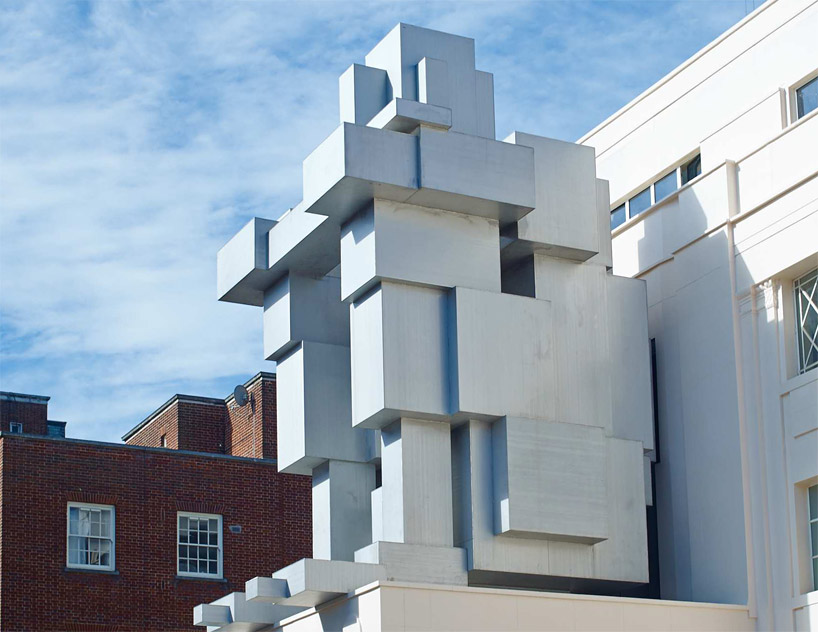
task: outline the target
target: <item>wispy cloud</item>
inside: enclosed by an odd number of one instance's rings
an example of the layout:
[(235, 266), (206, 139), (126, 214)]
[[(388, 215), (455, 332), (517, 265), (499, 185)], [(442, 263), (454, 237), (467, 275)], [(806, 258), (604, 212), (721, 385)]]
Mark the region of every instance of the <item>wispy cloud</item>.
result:
[(51, 417), (69, 420), (71, 436), (114, 440), (174, 392), (220, 396), (267, 364), (261, 358), (261, 315), (259, 310), (215, 302), (215, 252), (252, 215), (275, 217), (300, 200), (300, 162), (337, 124), (337, 77), (350, 63), (362, 61), (364, 55), (398, 20), (475, 37), (479, 68), (495, 73), (498, 137), (516, 129), (573, 141), (745, 15), (745, 2), (498, 2), (389, 3), (151, 2), (4, 3), (0, 16), (0, 375), (3, 389), (52, 395)]

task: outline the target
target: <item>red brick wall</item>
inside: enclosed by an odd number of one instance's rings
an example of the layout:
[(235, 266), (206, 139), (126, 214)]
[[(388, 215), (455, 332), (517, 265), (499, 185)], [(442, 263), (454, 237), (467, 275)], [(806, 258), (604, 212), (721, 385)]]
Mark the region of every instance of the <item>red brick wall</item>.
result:
[(174, 401), (149, 423), (125, 441), (129, 445), (133, 445), (153, 447), (161, 447), (161, 436), (165, 434), (166, 440), (166, 447), (172, 449), (178, 449), (178, 400)]
[(126, 444), (153, 447), (161, 447), (161, 436), (165, 436), (167, 448), (211, 453), (224, 454), (226, 415), (226, 405), (220, 400), (201, 402), (180, 395), (146, 425), (127, 440)]
[(222, 401), (219, 405), (182, 400), (178, 402), (178, 424), (179, 430), (178, 449), (183, 450), (225, 454), (225, 444), (226, 406)]
[(259, 378), (249, 384), (248, 389), (251, 399), (245, 406), (237, 407), (232, 401), (227, 405), (226, 452), (235, 456), (258, 458), (275, 459), (277, 447), (276, 440), (276, 384), (274, 376), (262, 374)]
[[(64, 440), (6, 435), (0, 439), (0, 526), (0, 619), (3, 631), (98, 630), (192, 630), (192, 607), (242, 589), (247, 578), (266, 575), (311, 553), (310, 478), (278, 474), (274, 463)], [(116, 575), (66, 570), (66, 504), (71, 499), (116, 505)], [(224, 582), (176, 579), (176, 511), (191, 510), (223, 514)], [(230, 533), (229, 525), (242, 525), (241, 534)]]
[(37, 403), (13, 401), (4, 399), (0, 401), (0, 431), (6, 432), (10, 430), (10, 423), (14, 422), (23, 423), (23, 433), (47, 435), (47, 403)]

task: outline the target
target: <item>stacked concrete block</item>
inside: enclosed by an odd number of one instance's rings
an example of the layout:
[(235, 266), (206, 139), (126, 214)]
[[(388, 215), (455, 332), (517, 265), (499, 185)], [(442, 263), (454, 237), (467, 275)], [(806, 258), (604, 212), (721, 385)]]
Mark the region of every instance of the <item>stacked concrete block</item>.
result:
[(303, 162), (303, 201), (277, 223), (256, 220), (220, 252), (220, 298), (264, 306), (264, 357), (279, 362), (279, 466), (283, 471), (312, 476), (314, 557), (247, 583), (247, 602), (311, 607), (370, 581), (388, 580), (571, 589), (647, 582), (645, 455), (653, 449), (646, 302), (642, 283), (611, 276), (607, 183), (596, 178), (593, 149), (516, 132), (505, 143), (494, 139), (493, 76), (475, 69), (473, 40), (399, 24), (366, 58), (366, 65), (353, 65), (340, 79), (341, 126)]

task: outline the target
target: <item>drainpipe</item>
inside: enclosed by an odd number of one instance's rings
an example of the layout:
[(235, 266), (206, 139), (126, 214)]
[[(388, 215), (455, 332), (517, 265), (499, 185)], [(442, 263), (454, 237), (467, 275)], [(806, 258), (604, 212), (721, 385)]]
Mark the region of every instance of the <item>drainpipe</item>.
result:
[(765, 426), (764, 420), (761, 371), (758, 326), (759, 313), (757, 308), (758, 292), (757, 286), (753, 285), (751, 289), (752, 313), (752, 328), (754, 351), (754, 384), (756, 399), (756, 409), (757, 429), (759, 445), (759, 459), (763, 516), (766, 581), (768, 608), (768, 619), (766, 627), (774, 630), (775, 618), (775, 608), (772, 583), (772, 569), (770, 513), (768, 490)]
[(743, 499), (748, 591), (747, 602), (750, 617), (757, 619), (758, 615), (755, 582), (755, 568), (753, 550), (752, 507), (749, 466), (749, 450), (747, 442), (747, 429), (739, 310), (735, 256), (735, 244), (733, 218), (740, 213), (738, 174), (737, 162), (731, 160), (725, 161), (726, 175), (728, 216), (726, 225), (729, 273), (730, 278), (734, 353), (737, 387), (739, 431)]

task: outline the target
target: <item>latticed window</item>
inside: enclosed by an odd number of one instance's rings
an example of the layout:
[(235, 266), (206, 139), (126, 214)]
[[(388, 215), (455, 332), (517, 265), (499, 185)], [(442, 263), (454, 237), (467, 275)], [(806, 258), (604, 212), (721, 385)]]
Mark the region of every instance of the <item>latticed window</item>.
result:
[(794, 285), (795, 311), (797, 322), (799, 369), (802, 373), (814, 368), (818, 365), (818, 268), (795, 281)]
[(180, 512), (177, 519), (178, 523), (178, 575), (209, 577), (222, 577), (222, 519), (220, 515), (186, 513)]
[(67, 531), (68, 543), (67, 551), (68, 557), (67, 566), (73, 568), (83, 568), (97, 570), (114, 570), (114, 507), (107, 505), (68, 503), (68, 527)]

